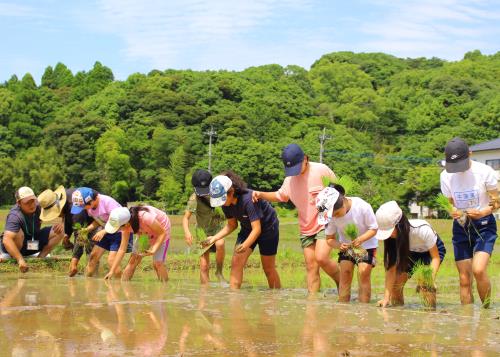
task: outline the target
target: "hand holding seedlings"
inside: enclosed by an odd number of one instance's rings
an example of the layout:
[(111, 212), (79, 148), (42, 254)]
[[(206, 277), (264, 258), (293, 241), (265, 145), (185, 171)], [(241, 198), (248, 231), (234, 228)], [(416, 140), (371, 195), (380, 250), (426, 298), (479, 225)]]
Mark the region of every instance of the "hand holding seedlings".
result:
[(204, 240), (200, 243), (203, 248), (208, 246), (212, 244), (212, 237), (208, 237), (208, 238)]
[(341, 252), (345, 252), (346, 251), (350, 248), (350, 244), (346, 243), (341, 243), (340, 248), (339, 248)]

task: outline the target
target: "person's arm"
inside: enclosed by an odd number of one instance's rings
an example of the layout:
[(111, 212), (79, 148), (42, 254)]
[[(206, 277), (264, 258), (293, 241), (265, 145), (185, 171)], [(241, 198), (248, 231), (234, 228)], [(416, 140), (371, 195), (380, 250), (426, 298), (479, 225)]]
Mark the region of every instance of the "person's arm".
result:
[(335, 233), (331, 234), (326, 234), (326, 238), (327, 244), (331, 247), (335, 249), (339, 249), (341, 248), (341, 244), (337, 239), (337, 237)]
[(17, 260), (20, 271), (24, 273), (28, 271), (28, 266), (18, 248), (14, 240), (16, 235), (16, 233), (11, 231), (5, 231), (4, 234), (3, 239), (3, 243), (6, 249), (8, 254), (12, 257)]
[(470, 209), (466, 210), (467, 216), (468, 216), (473, 219), (479, 219), (483, 217), (487, 216), (491, 214), (495, 211), (495, 207), (496, 205), (500, 205), (500, 203), (498, 203), (498, 191), (499, 190), (495, 189), (493, 190), (487, 191), (487, 193), (489, 197), (489, 205), (481, 209)]
[(154, 255), (158, 250), (165, 240), (166, 240), (167, 232), (157, 219), (155, 219), (152, 224), (151, 227), (154, 233), (157, 237), (157, 238), (154, 244), (148, 249), (144, 255)]
[[(109, 271), (104, 278), (105, 279), (111, 279), (113, 276), (115, 272), (120, 265), (123, 258), (126, 253), (127, 248), (130, 236), (130, 232), (128, 230), (126, 231), (121, 231), (121, 241), (120, 246), (113, 261), (112, 267), (111, 267)], [(99, 233), (103, 231), (106, 232), (103, 230), (101, 231), (97, 233)]]
[(491, 190), (487, 191), (489, 198), (489, 205), (492, 209), (492, 212), (494, 212), (500, 209), (500, 200), (499, 193), (498, 189), (493, 189), (495, 190)]
[(251, 222), (251, 225), (252, 229), (249, 235), (245, 241), (236, 248), (235, 252), (238, 253), (242, 253), (246, 251), (246, 249), (250, 248), (253, 243), (257, 240), (260, 235), (262, 230), (261, 227), (261, 223), (260, 219)]
[(269, 202), (283, 202), (278, 198), (277, 191), (271, 192), (253, 191), (252, 194), (252, 198), (253, 202), (255, 202), (261, 199), (265, 200)]
[(238, 226), (238, 223), (236, 218), (228, 218), (227, 220), (227, 224), (216, 234), (207, 238), (205, 245), (210, 245), (232, 233)]
[(362, 243), (369, 240), (375, 236), (377, 232), (377, 229), (368, 229), (367, 231), (352, 241), (352, 245), (355, 247), (357, 247), (361, 246)]
[(191, 246), (193, 241), (193, 238), (189, 228), (189, 221), (192, 215), (192, 212), (188, 210), (186, 210), (183, 217), (182, 222), (182, 224), (184, 232), (184, 237), (186, 242), (188, 246)]
[(435, 283), (436, 276), (440, 266), (441, 262), (439, 254), (439, 251), (436, 243), (429, 251), (429, 253), (431, 257), (431, 261), (430, 265), (432, 269), (432, 274), (434, 285)]
[(390, 305), (391, 298), (392, 292), (393, 291), (396, 280), (397, 274), (396, 268), (396, 264), (395, 263), (392, 267), (387, 270), (386, 269), (385, 280), (385, 286), (384, 297), (382, 300), (378, 301), (377, 305), (381, 307), (386, 307)]

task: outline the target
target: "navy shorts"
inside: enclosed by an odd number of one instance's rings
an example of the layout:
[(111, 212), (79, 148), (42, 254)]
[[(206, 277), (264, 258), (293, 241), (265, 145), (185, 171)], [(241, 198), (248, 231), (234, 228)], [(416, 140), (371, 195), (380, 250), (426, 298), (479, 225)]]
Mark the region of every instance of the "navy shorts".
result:
[(339, 252), (338, 257), (338, 262), (345, 261), (349, 261), (356, 265), (359, 263), (365, 263), (370, 264), (374, 267), (376, 264), (376, 252), (377, 248), (373, 248), (369, 249), (366, 249), (367, 253), (365, 257), (359, 261), (357, 263), (356, 261), (353, 257), (345, 252)]
[[(95, 245), (100, 247), (108, 251), (118, 251), (119, 248), (121, 243), (121, 232), (117, 232), (112, 234), (106, 233), (102, 239), (98, 242), (95, 243)], [(133, 234), (131, 233), (130, 235), (126, 252), (128, 253), (132, 251), (133, 239)]]
[[(279, 241), (279, 223), (278, 220), (271, 229), (264, 231), (250, 247), (253, 251), (258, 244), (260, 255), (265, 256), (273, 256), (277, 254), (278, 245)], [(251, 231), (245, 231), (241, 230), (238, 234), (237, 238), (236, 245), (243, 243), (248, 237)]]
[(453, 236), (452, 241), (454, 249), (455, 261), (459, 261), (467, 259), (472, 259), (474, 254), (480, 251), (485, 252), (491, 255), (497, 238), (497, 225), (494, 217), (492, 214), (477, 220), (468, 220), (463, 228), (455, 219), (453, 223)]
[[(417, 263), (420, 263), (426, 265), (430, 265), (432, 259), (430, 254), (428, 251), (424, 252), (413, 252), (411, 250), (408, 259), (408, 266), (406, 271), (410, 276), (414, 268)], [(438, 235), (436, 243), (438, 250), (440, 259), (440, 263), (442, 263), (446, 254), (446, 249), (444, 244)]]
[[(37, 253), (42, 251), (43, 249), (48, 243), (49, 236), (52, 228), (53, 227), (49, 226), (43, 228), (35, 234), (34, 240), (39, 240), (39, 250), (27, 250), (27, 243), (31, 238), (29, 237), (24, 239), (22, 248), (21, 248), (20, 252), (22, 256), (29, 256)], [(2, 234), (1, 251), (7, 253), (7, 251), (3, 243), (3, 236)]]

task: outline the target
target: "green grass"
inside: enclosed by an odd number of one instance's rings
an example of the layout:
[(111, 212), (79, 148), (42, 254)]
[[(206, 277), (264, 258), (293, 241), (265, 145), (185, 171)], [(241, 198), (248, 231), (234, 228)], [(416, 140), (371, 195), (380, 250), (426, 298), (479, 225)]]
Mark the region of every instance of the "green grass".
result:
[[(276, 259), (278, 271), (284, 288), (306, 288), (304, 260), (298, 237), (299, 233), (296, 217), (280, 217), (280, 243)], [(171, 216), (172, 227), (171, 238), (167, 261), (172, 279), (187, 279), (193, 281), (198, 281), (199, 275), (199, 258), (197, 254), (188, 253), (181, 224), (182, 216)], [(436, 282), (438, 294), (438, 303), (441, 299), (459, 302), (459, 292), (458, 275), (454, 260), (451, 240), (452, 220), (428, 220), (446, 245), (447, 253), (437, 275)], [(257, 251), (250, 256), (244, 277), (244, 286), (260, 288), (268, 286), (260, 264), (260, 257)], [(31, 271), (51, 271), (66, 272), (70, 254), (59, 246), (52, 255), (58, 258), (47, 263), (36, 261), (37, 266), (32, 266)], [(383, 265), (383, 244), (380, 244), (377, 253), (377, 264), (372, 273), (372, 280), (373, 300), (383, 294), (385, 275)], [(497, 272), (500, 270), (500, 254), (494, 251), (488, 267), (489, 276), (492, 280), (493, 288), (492, 301), (498, 301), (500, 297), (500, 280)], [(237, 235), (233, 234), (226, 239), (226, 257), (224, 269), (224, 276), (229, 277), (230, 264), (232, 253)], [(330, 289), (336, 287), (333, 281), (325, 274), (321, 272), (321, 283), (322, 289)], [(153, 275), (150, 258), (145, 258), (139, 269), (149, 276)], [(404, 295), (415, 296), (416, 281), (413, 277), (407, 284)], [(13, 262), (5, 264), (0, 264), (0, 272), (17, 272), (17, 265)], [(4, 228), (6, 210), (0, 213), (0, 229)], [(101, 260), (102, 265), (101, 274), (107, 267), (105, 258)], [(85, 254), (79, 267), (82, 271), (85, 263)], [(211, 254), (211, 263), (214, 268), (215, 255)], [(353, 281), (353, 291), (357, 292), (357, 283)], [(337, 259), (337, 252), (332, 252), (332, 259)]]

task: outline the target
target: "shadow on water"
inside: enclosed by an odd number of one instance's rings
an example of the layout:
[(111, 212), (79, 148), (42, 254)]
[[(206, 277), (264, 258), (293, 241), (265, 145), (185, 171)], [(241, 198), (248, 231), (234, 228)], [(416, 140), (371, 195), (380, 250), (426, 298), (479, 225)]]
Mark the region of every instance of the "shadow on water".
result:
[(483, 310), (476, 306), (440, 305), (436, 311), (423, 311), (415, 304), (400, 308), (381, 309), (371, 305), (334, 303), (335, 295), (307, 297), (304, 290), (292, 289), (277, 291), (251, 289), (234, 292), (225, 287), (214, 285), (205, 288), (175, 280), (166, 285), (153, 282), (136, 281), (124, 283), (117, 281), (108, 282), (98, 279), (32, 276), (28, 279), (18, 279), (15, 275), (5, 277), (0, 284), (0, 315), (1, 321), (0, 344), (3, 354), (17, 356), (116, 355), (156, 356), (161, 355), (223, 356), (232, 355), (255, 356), (269, 355), (288, 356), (303, 356), (421, 354), (437, 356), (464, 353), (478, 356), (500, 354), (500, 309)]

